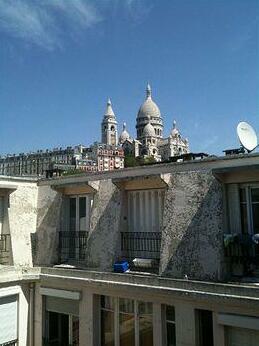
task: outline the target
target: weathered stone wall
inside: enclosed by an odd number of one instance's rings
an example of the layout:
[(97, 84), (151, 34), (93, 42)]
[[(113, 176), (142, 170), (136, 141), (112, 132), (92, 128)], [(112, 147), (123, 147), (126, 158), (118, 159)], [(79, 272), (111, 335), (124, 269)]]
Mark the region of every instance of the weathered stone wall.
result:
[(161, 251), (160, 274), (167, 275), (177, 278), (183, 278), (186, 274), (190, 279), (215, 280), (220, 279), (221, 273), (221, 265), (223, 253), (223, 210), (222, 205), (223, 201), (222, 188), (210, 172), (204, 171), (198, 171), (194, 172), (186, 172), (172, 173), (169, 188), (166, 194), (165, 201)]
[(122, 200), (122, 192), (113, 184), (111, 180), (102, 180), (99, 185), (99, 189), (94, 196), (94, 200), (93, 205), (90, 224), (90, 231), (88, 239), (87, 254), (87, 262), (88, 266), (102, 270), (111, 270), (114, 262), (117, 256), (120, 245), (120, 224)]
[[(165, 196), (163, 216), (163, 224), (159, 274), (182, 279), (186, 274), (190, 279), (211, 280), (217, 280), (221, 279), (223, 256), (223, 197), (221, 184), (214, 178), (210, 171), (205, 169), (193, 171), (175, 172), (170, 171), (166, 174), (168, 186)], [(8, 215), (5, 219), (4, 229), (10, 229), (12, 243), (13, 261), (14, 265), (30, 265), (49, 266), (58, 263), (59, 252), (58, 245), (58, 233), (60, 229), (62, 210), (62, 193), (54, 191), (49, 184), (38, 185), (34, 182), (19, 183), (18, 189), (10, 195), (10, 206), (7, 210)], [(120, 259), (120, 233), (125, 227), (126, 218), (124, 210), (125, 204), (125, 192), (114, 184), (112, 180), (107, 178), (96, 181), (93, 203), (90, 221), (90, 229), (87, 244), (85, 266), (104, 271), (111, 271), (114, 261)], [(78, 186), (83, 186), (81, 181)], [(77, 183), (77, 177), (73, 184)]]
[(9, 196), (9, 202), (7, 194), (4, 198), (5, 202), (4, 209), (4, 221), (2, 231), (5, 234), (10, 234), (10, 243), (11, 247), (10, 256), (10, 264), (17, 266), (32, 266), (32, 260), (31, 241), (30, 234), (36, 232), (37, 206), (37, 200), (38, 190), (37, 183), (33, 182), (11, 181), (9, 182), (5, 180), (4, 183), (6, 186), (10, 186), (10, 188), (17, 187)]
[(58, 234), (60, 223), (60, 216), (62, 200), (62, 195), (54, 190), (49, 186), (39, 186), (39, 189), (37, 203), (37, 231), (31, 235), (32, 243), (33, 257), (33, 261), (34, 265), (48, 266), (58, 263)]

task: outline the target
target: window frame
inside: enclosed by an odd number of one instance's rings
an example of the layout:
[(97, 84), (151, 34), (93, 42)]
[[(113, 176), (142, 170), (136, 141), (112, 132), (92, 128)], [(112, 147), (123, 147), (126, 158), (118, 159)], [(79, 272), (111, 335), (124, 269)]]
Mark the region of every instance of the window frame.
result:
[[(102, 319), (101, 315), (102, 311), (111, 312), (114, 314), (114, 346), (120, 346), (120, 315), (123, 314), (134, 315), (134, 330), (135, 346), (140, 346), (140, 316), (148, 315), (151, 316), (152, 323), (152, 327), (153, 335), (152, 333), (153, 341), (155, 340), (154, 315), (154, 303), (149, 301), (143, 300), (139, 300), (129, 297), (119, 297), (100, 295), (100, 340), (102, 340), (102, 327), (103, 327), (101, 323)], [(130, 313), (120, 311), (120, 299), (125, 299), (133, 301), (134, 308), (134, 312)], [(151, 304), (152, 308), (152, 314), (139, 313), (139, 303), (147, 303)], [(114, 306), (113, 310), (105, 307), (102, 307), (101, 302), (102, 297), (108, 297), (113, 299), (113, 306)]]
[[(73, 327), (74, 319), (77, 319), (78, 323), (79, 321), (79, 316), (77, 315), (52, 311), (46, 310), (45, 308), (44, 312), (45, 318), (44, 316), (43, 323), (44, 330), (43, 333), (43, 343), (46, 342), (50, 342), (50, 314), (53, 313), (57, 314), (58, 322), (58, 335), (56, 339), (52, 340), (52, 342), (56, 340), (58, 342), (60, 342), (61, 334), (60, 335), (61, 321), (61, 315), (63, 315), (67, 316), (68, 320), (68, 340), (70, 345), (75, 344), (73, 343), (74, 339), (78, 341), (78, 346), (79, 344), (79, 340), (75, 334), (74, 336), (74, 331)], [(79, 333), (79, 328), (78, 331)]]
[[(176, 309), (174, 305), (170, 304), (162, 304), (161, 307), (162, 315), (163, 333), (163, 340), (166, 346), (167, 344), (168, 346), (168, 341), (167, 337), (168, 333), (167, 326), (169, 324), (174, 326), (175, 334), (175, 345), (177, 345), (176, 334)], [(174, 321), (172, 320), (167, 319), (167, 307), (170, 307), (174, 309)]]
[[(251, 235), (255, 235), (253, 224), (253, 204), (259, 204), (259, 202), (252, 202), (252, 195), (251, 190), (254, 189), (259, 189), (259, 183), (254, 183), (250, 184), (240, 184), (239, 187), (239, 199), (240, 211), (240, 215), (241, 227), (242, 233), (246, 233), (243, 228), (243, 223), (241, 209), (241, 204), (246, 205), (247, 221), (247, 233)], [(241, 189), (245, 189), (245, 202), (242, 202), (240, 197), (241, 195)]]
[[(70, 208), (70, 199), (75, 198), (76, 200), (76, 223), (75, 232), (79, 232), (80, 230), (80, 213), (79, 202), (80, 198), (91, 198), (90, 201), (89, 210), (86, 202), (86, 216), (88, 220), (88, 225), (86, 225), (88, 229), (87, 231), (86, 229), (86, 233), (88, 233), (90, 228), (90, 222), (91, 212), (93, 204), (93, 194), (89, 193), (84, 193), (86, 194), (82, 194), (70, 195), (68, 197), (68, 208)], [(72, 232), (70, 229), (70, 211), (69, 209), (68, 216), (66, 223), (66, 227), (67, 231)], [(87, 214), (88, 212), (88, 216)]]

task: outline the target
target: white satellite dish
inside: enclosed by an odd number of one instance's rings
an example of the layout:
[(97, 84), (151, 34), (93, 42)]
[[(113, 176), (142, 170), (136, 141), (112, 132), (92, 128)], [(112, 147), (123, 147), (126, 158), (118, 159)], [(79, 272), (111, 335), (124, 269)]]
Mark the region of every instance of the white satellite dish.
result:
[(258, 141), (256, 133), (252, 126), (250, 125), (246, 122), (240, 122), (237, 127), (237, 134), (242, 146), (249, 152), (253, 151), (257, 146), (258, 145)]

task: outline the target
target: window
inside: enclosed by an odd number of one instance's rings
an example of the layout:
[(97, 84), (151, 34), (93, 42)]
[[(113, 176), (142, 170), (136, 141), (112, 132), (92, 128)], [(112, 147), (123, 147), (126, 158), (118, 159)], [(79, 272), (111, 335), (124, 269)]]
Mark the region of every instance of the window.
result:
[(169, 346), (176, 346), (176, 339), (175, 320), (175, 310), (173, 306), (165, 305), (167, 306), (164, 306), (165, 313), (166, 327), (166, 345)]
[(1, 321), (0, 326), (0, 345), (17, 345), (16, 342), (18, 338), (18, 296), (14, 295), (10, 296), (0, 297), (0, 317)]
[[(101, 344), (104, 346), (111, 346), (115, 345), (124, 346), (134, 346), (136, 341), (142, 346), (153, 346), (153, 330), (152, 303), (136, 301), (131, 299), (123, 298), (114, 298), (106, 296), (101, 296)], [(116, 324), (119, 328), (115, 328)]]
[(160, 232), (162, 225), (162, 217), (164, 198), (164, 189), (147, 189), (149, 190), (128, 191), (128, 230), (132, 232)]
[(241, 216), (242, 232), (245, 233), (251, 234), (255, 234), (259, 233), (259, 185), (258, 187), (254, 186), (247, 186), (245, 187), (241, 187), (240, 190), (240, 204)]
[(197, 327), (196, 325), (197, 339), (197, 346), (205, 346), (209, 345), (212, 346), (214, 345), (213, 328), (213, 322), (212, 311), (206, 310), (196, 310), (196, 319)]
[(119, 301), (119, 324), (120, 342), (120, 346), (133, 345), (135, 344), (135, 307), (134, 300), (128, 299), (124, 299), (120, 298)]
[(79, 346), (79, 319), (77, 316), (49, 311), (46, 311), (46, 344), (51, 346)]
[(72, 232), (85, 232), (89, 231), (90, 213), (93, 197), (89, 194), (90, 195), (71, 196), (69, 199), (69, 231)]
[(106, 346), (112, 346), (115, 344), (114, 331), (114, 298), (106, 296), (101, 296), (101, 345)]
[(127, 208), (127, 215), (128, 225), (127, 232), (121, 232), (121, 244), (122, 256), (125, 256), (129, 260), (136, 258), (159, 259), (160, 255), (161, 231), (163, 219), (164, 189), (150, 189), (146, 190), (140, 190), (128, 191)]
[(226, 345), (231, 346), (239, 345), (246, 346), (255, 346), (259, 345), (259, 331), (251, 329), (234, 327), (230, 326), (225, 326), (225, 341)]
[(139, 327), (139, 344), (145, 346), (152, 345), (153, 343), (153, 331), (152, 310), (152, 303), (140, 302), (138, 302), (138, 307)]
[(93, 198), (92, 194), (86, 195), (72, 196), (66, 199), (66, 207), (64, 211), (65, 217), (65, 224), (63, 229), (59, 232), (60, 253), (61, 261), (68, 260), (68, 259), (83, 260), (85, 256), (86, 245), (90, 222), (90, 215)]

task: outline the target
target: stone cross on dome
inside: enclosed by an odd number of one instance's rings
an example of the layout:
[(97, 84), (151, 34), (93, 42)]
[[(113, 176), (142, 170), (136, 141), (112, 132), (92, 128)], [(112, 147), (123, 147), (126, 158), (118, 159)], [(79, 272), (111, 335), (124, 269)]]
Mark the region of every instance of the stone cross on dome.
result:
[(146, 89), (146, 96), (147, 98), (151, 97), (152, 93), (151, 87), (149, 83), (148, 82)]

